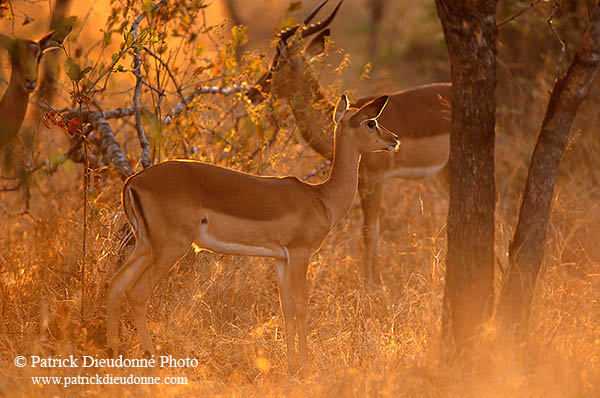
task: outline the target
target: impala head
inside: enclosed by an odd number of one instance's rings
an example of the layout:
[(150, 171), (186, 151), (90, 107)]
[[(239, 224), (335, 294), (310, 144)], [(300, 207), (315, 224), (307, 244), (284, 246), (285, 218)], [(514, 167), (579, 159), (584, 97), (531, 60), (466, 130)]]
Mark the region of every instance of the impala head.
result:
[(23, 39), (13, 39), (0, 33), (0, 47), (5, 48), (9, 53), (11, 59), (12, 69), (12, 73), (11, 80), (16, 79), (24, 90), (29, 93), (35, 90), (37, 86), (38, 76), (38, 69), (41, 58), (44, 52), (57, 47), (63, 42), (67, 35), (64, 30), (56, 30), (46, 35), (38, 41), (34, 41)]
[[(325, 49), (325, 42), (330, 33), (329, 29), (325, 29), (335, 17), (343, 1), (341, 0), (329, 16), (320, 22), (308, 25), (320, 9), (329, 1), (325, 0), (306, 17), (302, 25), (296, 25), (279, 32), (276, 52), (269, 69), (246, 94), (253, 103), (261, 103), (265, 98), (265, 94), (272, 92), (281, 97), (286, 97), (298, 91), (302, 82), (302, 75), (308, 70), (310, 62), (317, 56), (323, 53)], [(303, 49), (301, 45), (303, 39), (319, 32)]]
[(355, 140), (356, 145), (361, 153), (380, 151), (396, 151), (400, 143), (397, 136), (382, 126), (378, 124), (377, 119), (381, 114), (388, 101), (388, 96), (381, 96), (366, 104), (359, 109), (349, 107), (349, 102), (347, 97), (344, 93), (339, 101), (335, 109), (333, 117), (336, 128), (336, 135), (343, 134), (349, 139)]

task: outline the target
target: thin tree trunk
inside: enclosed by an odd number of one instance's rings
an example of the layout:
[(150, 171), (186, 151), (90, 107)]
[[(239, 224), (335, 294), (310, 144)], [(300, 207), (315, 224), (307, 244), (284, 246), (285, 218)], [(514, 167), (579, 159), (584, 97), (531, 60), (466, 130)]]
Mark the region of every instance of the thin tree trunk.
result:
[(494, 237), (494, 212), (496, 195), (494, 176), (494, 149), (497, 27), (496, 29), (496, 0), (466, 2), (449, 0), (436, 0), (437, 11), (442, 24), (451, 63), (452, 85), (451, 109), (452, 125), (450, 152), (451, 189), (448, 219), (448, 252), (446, 264), (446, 279), (442, 320), (444, 345), (454, 350), (453, 354), (467, 353), (478, 339), (482, 327), (491, 315), (493, 303)]
[(600, 65), (600, 3), (598, 3), (589, 25), (584, 33), (578, 49), (565, 75), (557, 81), (551, 95), (546, 113), (532, 158), (516, 231), (509, 249), (509, 265), (499, 303), (498, 314), (500, 321), (509, 332), (519, 335), (523, 333), (527, 324), (532, 296), (544, 253), (544, 246), (554, 189), (556, 174), (568, 141), (569, 131), (576, 113), (592, 86)]
[(386, 0), (369, 0), (370, 14), (371, 26), (370, 26), (369, 49), (369, 53), (371, 60), (377, 55), (378, 49), (379, 39), (379, 35), (380, 27), (383, 15), (384, 8)]
[[(60, 69), (60, 65), (56, 57), (44, 57), (43, 61), (42, 76), (37, 96), (51, 104), (56, 90), (57, 75), (58, 76)], [(50, 23), (50, 30), (56, 29), (63, 24), (70, 6), (71, 0), (57, 0), (52, 15)]]

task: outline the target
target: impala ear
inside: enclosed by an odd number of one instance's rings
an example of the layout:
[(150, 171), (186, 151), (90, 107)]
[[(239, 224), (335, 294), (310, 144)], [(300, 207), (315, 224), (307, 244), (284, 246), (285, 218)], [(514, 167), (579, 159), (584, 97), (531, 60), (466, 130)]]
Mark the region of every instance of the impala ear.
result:
[(335, 124), (339, 124), (345, 112), (348, 108), (349, 101), (348, 100), (347, 95), (343, 94), (337, 105), (335, 109), (334, 116), (334, 120)]
[(38, 42), (40, 46), (42, 52), (52, 49), (57, 48), (61, 45), (72, 30), (76, 20), (76, 17), (70, 17), (64, 19), (58, 27), (53, 31), (41, 38)]
[(61, 45), (64, 40), (64, 38), (61, 39), (60, 35), (55, 31), (46, 35), (40, 39), (38, 43), (39, 43), (41, 51), (45, 52), (52, 49), (57, 48)]
[(388, 101), (389, 97), (386, 95), (377, 98), (366, 104), (361, 108), (357, 114), (361, 114), (366, 116), (370, 119), (375, 119), (379, 117), (386, 105)]
[(5, 49), (10, 50), (14, 41), (13, 39), (8, 36), (1, 34), (0, 35), (0, 47)]
[(330, 34), (330, 29), (325, 29), (312, 39), (307, 45), (304, 50), (305, 55), (311, 60), (316, 57), (322, 55), (325, 51), (325, 41), (329, 38)]

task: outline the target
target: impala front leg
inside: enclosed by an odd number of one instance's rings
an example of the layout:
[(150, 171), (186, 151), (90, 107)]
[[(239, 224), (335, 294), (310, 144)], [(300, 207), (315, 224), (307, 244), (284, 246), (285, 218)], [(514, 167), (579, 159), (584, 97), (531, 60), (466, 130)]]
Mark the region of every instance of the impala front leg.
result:
[(307, 295), (306, 277), (310, 256), (310, 251), (306, 253), (291, 252), (290, 261), (292, 289), (292, 294), (294, 302), (294, 307), (297, 325), (298, 339), (298, 347), (300, 367), (306, 369), (309, 365), (307, 342), (307, 306), (308, 302)]
[(362, 242), (363, 246), (362, 269), (363, 277), (369, 282), (373, 282), (377, 280), (378, 274), (376, 267), (377, 261), (377, 250), (379, 235), (379, 210), (381, 205), (383, 193), (383, 184), (382, 177), (378, 176), (369, 176), (361, 174), (358, 189), (360, 197), (363, 214)]
[[(290, 252), (285, 248), (286, 259), (277, 259), (277, 269), (279, 284), (281, 306), (285, 324), (288, 361), (288, 371), (292, 374), (297, 373), (298, 370), (306, 369), (309, 365), (307, 342), (307, 297), (306, 274), (310, 257), (310, 251), (294, 251)], [(298, 349), (296, 352), (295, 343), (296, 334), (298, 337)]]

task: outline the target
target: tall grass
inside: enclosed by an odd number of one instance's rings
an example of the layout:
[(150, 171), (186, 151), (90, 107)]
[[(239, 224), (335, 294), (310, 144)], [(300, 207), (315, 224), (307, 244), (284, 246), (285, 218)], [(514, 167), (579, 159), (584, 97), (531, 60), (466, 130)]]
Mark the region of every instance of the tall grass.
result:
[[(301, 382), (285, 373), (285, 349), (274, 265), (269, 259), (233, 257), (190, 251), (159, 286), (149, 305), (150, 329), (160, 352), (179, 358), (198, 358), (198, 368), (150, 370), (138, 369), (62, 369), (16, 368), (11, 362), (16, 355), (64, 356), (105, 355), (104, 283), (114, 271), (119, 229), (123, 219), (118, 203), (118, 184), (109, 184), (91, 205), (91, 235), (84, 316), (80, 316), (81, 294), (79, 281), (81, 222), (80, 200), (74, 192), (57, 195), (44, 203), (41, 191), (35, 201), (41, 209), (39, 218), (1, 216), (0, 345), (1, 349), (0, 394), (7, 396), (98, 396), (117, 391), (134, 396), (174, 396), (207, 395), (236, 396), (465, 396), (595, 396), (600, 390), (600, 293), (597, 188), (589, 185), (589, 171), (567, 156), (557, 191), (547, 243), (547, 254), (535, 299), (529, 336), (516, 354), (506, 347), (495, 347), (486, 352), (486, 373), (475, 375), (459, 366), (447, 369), (439, 361), (440, 312), (444, 273), (446, 200), (434, 182), (393, 182), (386, 193), (380, 254), (381, 287), (366, 289), (358, 275), (360, 212), (357, 206), (332, 233), (311, 262), (308, 277), (310, 293), (309, 336), (312, 370), (307, 379)], [(78, 375), (88, 373), (179, 375), (189, 378), (187, 386), (37, 386), (29, 377), (45, 375)], [(514, 199), (501, 196), (498, 205), (498, 257), (501, 264), (514, 223)], [(526, 165), (509, 150), (499, 166), (501, 192), (519, 184)], [(130, 357), (143, 356), (127, 308), (121, 327), (123, 353)], [(574, 142), (572, 152), (595, 150), (592, 138), (584, 137)], [(503, 174), (502, 162), (522, 168), (512, 177)]]

